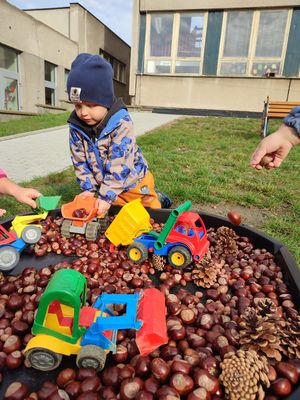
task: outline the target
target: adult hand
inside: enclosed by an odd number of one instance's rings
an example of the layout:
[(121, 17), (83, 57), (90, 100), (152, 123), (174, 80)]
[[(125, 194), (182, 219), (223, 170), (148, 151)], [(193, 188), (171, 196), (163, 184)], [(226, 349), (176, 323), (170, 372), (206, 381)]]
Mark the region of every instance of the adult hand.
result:
[(253, 168), (260, 170), (264, 167), (268, 169), (276, 168), (280, 166), (282, 162), (287, 156), (292, 147), (299, 143), (300, 141), (294, 129), (283, 124), (277, 131), (263, 139), (259, 144), (253, 154), (250, 163)]

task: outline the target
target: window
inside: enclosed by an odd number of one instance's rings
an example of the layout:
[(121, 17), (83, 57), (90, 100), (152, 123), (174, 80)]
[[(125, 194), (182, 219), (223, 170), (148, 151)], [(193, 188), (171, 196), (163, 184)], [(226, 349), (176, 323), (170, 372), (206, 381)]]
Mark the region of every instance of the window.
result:
[(67, 92), (67, 81), (70, 71), (67, 69), (65, 69), (64, 72), (64, 78), (65, 92)]
[(283, 68), (284, 58), (286, 47), (287, 30), (290, 24), (289, 10), (270, 10), (254, 11), (248, 10), (246, 11), (230, 11), (225, 14), (221, 44), (219, 66), (218, 74), (228, 76), (239, 75), (256, 76), (265, 76), (271, 73), (276, 75), (280, 75)]
[(165, 13), (161, 14), (149, 14), (147, 24), (148, 27), (147, 32), (146, 72), (156, 74), (168, 74), (173, 73), (186, 74), (200, 74), (203, 39), (203, 34), (205, 22), (204, 14), (200, 13)]
[(113, 78), (118, 81), (124, 83), (126, 83), (125, 75), (125, 71), (126, 65), (112, 56), (106, 52), (104, 50), (100, 49), (99, 53), (101, 57), (102, 57), (108, 61), (111, 65), (113, 69)]
[(0, 45), (0, 108), (7, 110), (19, 110), (19, 88), (18, 57), (18, 53), (16, 50)]
[(45, 61), (44, 65), (45, 71), (44, 73), (45, 77), (45, 103), (46, 105), (55, 106), (56, 100), (56, 65), (53, 64), (49, 62)]
[(282, 57), (283, 53), (285, 32), (287, 24), (288, 12), (287, 10), (274, 10), (270, 11), (266, 11), (260, 12), (259, 24), (254, 60), (252, 67), (251, 74), (255, 76), (262, 76), (271, 73), (278, 75), (281, 71)]

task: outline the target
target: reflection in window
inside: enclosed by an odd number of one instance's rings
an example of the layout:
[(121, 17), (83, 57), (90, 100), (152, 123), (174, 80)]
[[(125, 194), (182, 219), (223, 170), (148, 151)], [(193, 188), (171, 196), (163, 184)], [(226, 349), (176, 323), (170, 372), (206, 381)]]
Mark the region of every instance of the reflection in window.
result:
[(256, 46), (255, 57), (281, 57), (284, 39), (284, 35), (286, 26), (287, 18), (288, 13), (287, 10), (274, 10), (270, 11), (260, 11), (260, 17), (258, 35)]
[(280, 62), (254, 62), (252, 66), (252, 69), (251, 74), (255, 76), (265, 76), (269, 74), (273, 74), (277, 75), (279, 72), (280, 66)]
[(234, 11), (228, 13), (227, 21), (225, 42), (223, 56), (226, 57), (247, 57), (249, 50), (250, 37), (252, 22), (252, 18), (253, 14), (252, 11)]
[(202, 41), (203, 30), (204, 20), (204, 16), (196, 14), (180, 14), (180, 22), (179, 35), (177, 55), (179, 57), (198, 57), (200, 56)]
[(151, 20), (150, 45), (150, 56), (159, 57), (164, 56), (168, 58), (171, 54), (172, 36), (173, 26), (173, 14), (159, 14), (155, 15), (152, 15)]
[(176, 61), (175, 66), (175, 73), (182, 73), (199, 74), (200, 69), (200, 65), (199, 61)]
[(127, 83), (125, 81), (125, 64), (115, 58), (109, 54), (105, 51), (101, 49), (100, 48), (99, 55), (102, 57), (111, 64), (111, 65), (113, 69), (113, 78), (118, 81), (123, 83)]
[(56, 93), (55, 95), (56, 89), (56, 82), (55, 84), (56, 78), (56, 66), (53, 64), (46, 61), (45, 60), (44, 67), (45, 87), (45, 104), (52, 106), (55, 106), (56, 100)]
[(0, 109), (11, 110), (19, 111), (19, 93), (18, 88), (19, 83), (18, 62), (18, 53), (16, 50), (0, 45)]
[(55, 82), (55, 65), (45, 61), (45, 79), (46, 81)]
[(4, 108), (7, 110), (18, 110), (18, 83), (16, 79), (13, 79), (5, 77), (4, 80), (5, 93), (4, 100)]
[(246, 73), (247, 63), (245, 62), (222, 62), (221, 67), (221, 72), (220, 70), (221, 75), (243, 75)]
[(160, 74), (169, 73), (171, 72), (171, 61), (163, 61), (149, 60), (147, 66), (147, 72), (150, 73), (156, 73)]
[(0, 45), (0, 68), (16, 72), (18, 72), (18, 68), (17, 57), (18, 53), (14, 50), (7, 47), (3, 46)]

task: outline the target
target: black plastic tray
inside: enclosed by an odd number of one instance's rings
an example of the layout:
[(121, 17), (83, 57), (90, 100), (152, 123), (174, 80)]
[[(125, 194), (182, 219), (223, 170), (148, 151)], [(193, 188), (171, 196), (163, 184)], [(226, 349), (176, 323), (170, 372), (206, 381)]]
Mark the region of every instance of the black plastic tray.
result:
[[(234, 229), (238, 235), (248, 237), (256, 248), (264, 248), (271, 253), (275, 255), (276, 262), (281, 267), (285, 281), (288, 286), (294, 302), (298, 310), (300, 309), (300, 270), (295, 260), (287, 248), (277, 241), (261, 232), (242, 224), (238, 226), (232, 224), (226, 219), (219, 216), (209, 214), (204, 212), (199, 213), (205, 224), (207, 229), (211, 227), (216, 228), (223, 226), (227, 226)], [(3, 370), (4, 379), (0, 388), (0, 400), (4, 397), (5, 391), (9, 384), (15, 381), (21, 381), (29, 386), (31, 391), (37, 390), (42, 382), (46, 380), (55, 380), (60, 370), (68, 367), (75, 368), (75, 357), (64, 357), (63, 361), (60, 367), (53, 371), (47, 372), (40, 372), (32, 368), (28, 369), (23, 366), (15, 370)], [(43, 257), (36, 257), (23, 251), (19, 264), (14, 270), (10, 272), (10, 275), (17, 275), (22, 272), (25, 267), (33, 266), (38, 269), (45, 266), (52, 265), (62, 261), (70, 261), (72, 258), (61, 255), (57, 255), (50, 253)], [(163, 209), (156, 210), (148, 209), (151, 216), (156, 222), (166, 222), (171, 210)], [(294, 391), (286, 400), (300, 400), (300, 383)], [(112, 207), (110, 213), (113, 215), (119, 211), (119, 207)], [(7, 228), (10, 226), (11, 218), (1, 223)], [(60, 216), (60, 210), (54, 210), (51, 215), (56, 216)]]

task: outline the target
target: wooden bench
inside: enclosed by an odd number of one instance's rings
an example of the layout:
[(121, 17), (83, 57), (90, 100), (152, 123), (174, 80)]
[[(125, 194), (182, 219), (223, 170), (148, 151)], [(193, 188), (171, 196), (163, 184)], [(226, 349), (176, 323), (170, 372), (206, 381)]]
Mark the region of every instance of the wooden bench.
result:
[(281, 119), (288, 115), (293, 108), (300, 105), (300, 101), (298, 102), (290, 102), (274, 101), (270, 101), (268, 96), (267, 99), (264, 103), (264, 107), (263, 111), (261, 127), (261, 135), (262, 137), (266, 137), (268, 133), (268, 125), (269, 119), (275, 118), (280, 119)]

